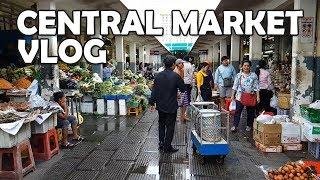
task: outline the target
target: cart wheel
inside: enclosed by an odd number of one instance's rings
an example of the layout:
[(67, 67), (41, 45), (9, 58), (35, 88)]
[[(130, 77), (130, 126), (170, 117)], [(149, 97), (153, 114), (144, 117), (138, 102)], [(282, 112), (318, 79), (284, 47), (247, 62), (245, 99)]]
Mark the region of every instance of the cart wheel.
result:
[(199, 162), (201, 165), (205, 165), (206, 163), (206, 157), (205, 156), (199, 155)]
[(216, 162), (222, 165), (223, 163), (224, 165), (224, 160), (226, 156), (224, 155), (225, 156), (220, 156), (216, 158)]
[(193, 153), (196, 153), (196, 148), (194, 144), (192, 144)]

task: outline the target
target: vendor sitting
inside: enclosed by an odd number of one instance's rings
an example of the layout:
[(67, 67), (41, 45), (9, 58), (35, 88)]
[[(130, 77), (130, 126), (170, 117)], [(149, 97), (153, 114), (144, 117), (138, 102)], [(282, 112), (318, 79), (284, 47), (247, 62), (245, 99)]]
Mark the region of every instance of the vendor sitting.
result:
[(83, 140), (83, 139), (79, 134), (78, 136), (77, 124), (77, 120), (75, 116), (69, 115), (68, 114), (68, 108), (66, 102), (67, 101), (66, 98), (65, 94), (62, 92), (55, 92), (53, 96), (55, 102), (56, 102), (60, 105), (63, 110), (62, 112), (58, 113), (57, 127), (60, 128), (62, 128), (62, 143), (61, 147), (64, 148), (70, 148), (74, 146), (75, 145), (69, 142), (68, 141), (68, 128), (71, 123), (71, 126), (73, 134), (73, 140), (78, 142)]

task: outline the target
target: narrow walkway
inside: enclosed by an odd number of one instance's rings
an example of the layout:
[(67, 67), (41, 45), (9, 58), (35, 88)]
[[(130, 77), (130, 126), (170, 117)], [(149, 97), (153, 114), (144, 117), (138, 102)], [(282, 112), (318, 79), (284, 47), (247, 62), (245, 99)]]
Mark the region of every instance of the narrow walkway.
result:
[(283, 153), (265, 154), (258, 151), (253, 145), (251, 133), (243, 132), (241, 130), (237, 133), (231, 135), (231, 153), (226, 157), (224, 165), (219, 165), (213, 162), (203, 165), (200, 164), (198, 159), (192, 154), (190, 135), (192, 125), (191, 121), (185, 124), (177, 121), (173, 145), (180, 150), (173, 154), (167, 154), (159, 153), (158, 148), (158, 130), (157, 113), (147, 112), (141, 117), (88, 117), (81, 129), (81, 134), (86, 137), (85, 141), (80, 144), (71, 150), (63, 150), (61, 154), (46, 162), (37, 163), (37, 170), (26, 176), (25, 179), (30, 180), (44, 179), (47, 180), (76, 180), (80, 179), (91, 180), (98, 179), (104, 180), (108, 179), (113, 180), (127, 179), (131, 180), (176, 179), (182, 180), (187, 179), (194, 180), (205, 179), (223, 179), (228, 180), (233, 179), (242, 180), (253, 179), (251, 180), (264, 179), (263, 173), (256, 166), (265, 165), (277, 167), (290, 160), (297, 160), (306, 158), (306, 153), (302, 153), (292, 152), (288, 154)]

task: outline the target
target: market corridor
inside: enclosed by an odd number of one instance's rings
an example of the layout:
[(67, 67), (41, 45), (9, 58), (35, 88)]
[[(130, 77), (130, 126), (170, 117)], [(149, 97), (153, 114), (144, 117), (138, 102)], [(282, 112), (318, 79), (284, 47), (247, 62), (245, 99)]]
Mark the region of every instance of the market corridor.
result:
[(137, 180), (170, 179), (220, 179), (224, 179), (228, 180), (233, 179), (243, 180), (252, 179), (264, 179), (263, 173), (259, 170), (257, 166), (266, 165), (277, 167), (290, 160), (297, 160), (302, 159), (307, 155), (295, 152), (294, 156), (283, 153), (276, 153), (262, 154), (253, 146), (249, 136), (250, 133), (239, 132), (231, 136), (231, 152), (226, 158), (223, 167), (213, 162), (203, 165), (200, 164), (198, 159), (193, 155), (191, 146), (190, 133), (192, 126), (191, 122), (184, 124), (177, 121), (173, 145), (180, 150), (176, 153), (172, 154), (167, 154), (159, 153), (158, 148), (158, 129), (157, 114), (148, 111), (139, 117), (131, 117), (133, 116), (115, 118), (113, 117), (101, 117), (91, 116), (86, 118), (85, 124), (82, 125), (81, 133), (86, 137), (85, 141), (81, 143), (72, 150), (64, 150), (50, 161), (36, 164), (37, 171), (31, 173), (24, 178), (28, 180), (45, 179), (47, 180), (80, 179), (90, 180), (97, 179), (105, 180), (106, 179), (118, 180), (123, 179)]

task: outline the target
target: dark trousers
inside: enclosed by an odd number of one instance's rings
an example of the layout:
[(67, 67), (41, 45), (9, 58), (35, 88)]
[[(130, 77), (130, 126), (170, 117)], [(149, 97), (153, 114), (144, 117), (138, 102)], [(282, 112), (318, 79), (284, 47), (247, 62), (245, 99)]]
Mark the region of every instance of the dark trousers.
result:
[[(234, 117), (233, 125), (236, 127), (238, 127), (240, 120), (242, 111), (244, 107), (241, 103), (240, 101), (236, 101), (236, 111)], [(256, 107), (246, 107), (247, 113), (247, 126), (252, 127), (253, 125), (254, 120), (255, 116), (255, 111)]]
[(269, 112), (273, 112), (274, 114), (274, 111), (272, 107), (270, 107), (270, 101), (273, 95), (273, 92), (269, 90), (265, 89), (262, 89), (259, 91), (260, 95), (260, 102), (257, 106), (257, 112), (258, 114), (262, 112), (263, 111)]
[(175, 125), (177, 114), (177, 112), (173, 113), (167, 113), (159, 111), (159, 145), (163, 145), (164, 149), (169, 148), (171, 147), (171, 143), (173, 139), (174, 133)]
[(192, 85), (190, 84), (185, 84), (186, 88), (186, 90), (188, 98), (189, 104), (191, 101), (191, 97)]

